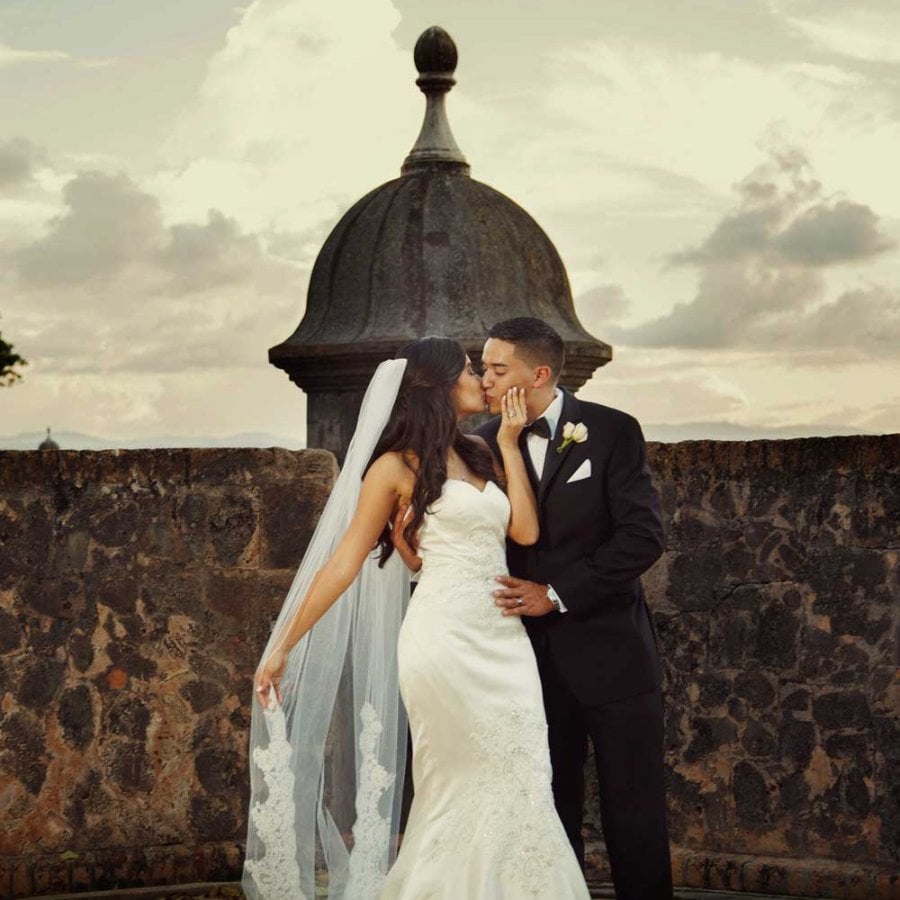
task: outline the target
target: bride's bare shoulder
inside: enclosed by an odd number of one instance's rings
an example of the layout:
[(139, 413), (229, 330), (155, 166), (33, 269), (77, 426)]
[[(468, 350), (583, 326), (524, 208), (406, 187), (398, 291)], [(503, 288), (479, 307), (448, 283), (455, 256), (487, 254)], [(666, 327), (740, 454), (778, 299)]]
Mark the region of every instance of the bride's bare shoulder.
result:
[(466, 437), (482, 449), (483, 451), (490, 460), (500, 484), (505, 487), (505, 478), (502, 466), (499, 461), (495, 456), (490, 446), (482, 436), (474, 434), (467, 434)]
[(388, 482), (399, 487), (414, 479), (414, 466), (418, 461), (399, 451), (388, 451), (379, 456), (371, 465), (366, 477), (372, 477), (381, 481)]

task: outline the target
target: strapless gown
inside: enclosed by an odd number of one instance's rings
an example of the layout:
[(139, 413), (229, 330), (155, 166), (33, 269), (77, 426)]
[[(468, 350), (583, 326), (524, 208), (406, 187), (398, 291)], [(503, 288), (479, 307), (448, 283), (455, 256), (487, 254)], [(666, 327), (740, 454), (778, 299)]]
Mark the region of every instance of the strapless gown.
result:
[(468, 482), (450, 479), (425, 519), (420, 535), (421, 575), (399, 634), (398, 655), (401, 693), (408, 712), (413, 745), (413, 776), (415, 793), (400, 852), (383, 885), (381, 900), (589, 900), (588, 888), (553, 805), (547, 731), (541, 687), (532, 649), (520, 617), (504, 617), (493, 601), (497, 575), (506, 573), (505, 538), (510, 511), (508, 498), (496, 484), (488, 483), (482, 491)]

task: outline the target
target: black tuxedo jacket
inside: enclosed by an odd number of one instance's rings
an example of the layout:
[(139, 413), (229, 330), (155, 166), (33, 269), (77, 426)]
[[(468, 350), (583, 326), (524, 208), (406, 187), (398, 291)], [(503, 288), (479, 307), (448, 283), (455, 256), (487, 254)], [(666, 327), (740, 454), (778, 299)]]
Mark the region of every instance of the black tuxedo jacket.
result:
[[(565, 390), (563, 407), (556, 433), (549, 442), (542, 477), (538, 485), (523, 436), (522, 449), (538, 501), (541, 534), (536, 545), (527, 548), (508, 541), (508, 565), (511, 575), (553, 586), (569, 611), (538, 617), (523, 617), (540, 665), (548, 657), (581, 703), (600, 704), (658, 688), (662, 679), (655, 636), (639, 578), (663, 552), (663, 535), (658, 494), (652, 484), (642, 432), (636, 419), (618, 410), (580, 400)], [(588, 427), (588, 440), (557, 452), (565, 422), (582, 422)], [(476, 431), (500, 458), (496, 439), (500, 418), (492, 419)], [(585, 461), (590, 459), (591, 477), (566, 483)]]

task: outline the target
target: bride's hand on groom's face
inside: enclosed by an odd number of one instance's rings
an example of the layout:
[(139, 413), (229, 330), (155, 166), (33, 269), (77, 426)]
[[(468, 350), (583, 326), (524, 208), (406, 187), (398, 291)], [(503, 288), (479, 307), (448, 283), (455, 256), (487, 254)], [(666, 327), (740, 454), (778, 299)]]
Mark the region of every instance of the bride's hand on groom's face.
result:
[(501, 398), (501, 421), (497, 437), (498, 444), (502, 447), (505, 443), (511, 447), (516, 445), (523, 429), (527, 422), (527, 412), (525, 396), (525, 388), (515, 387), (509, 389)]
[(494, 603), (501, 608), (503, 616), (542, 616), (554, 611), (555, 607), (548, 598), (546, 585), (508, 576), (499, 576), (495, 579), (504, 587), (494, 590)]

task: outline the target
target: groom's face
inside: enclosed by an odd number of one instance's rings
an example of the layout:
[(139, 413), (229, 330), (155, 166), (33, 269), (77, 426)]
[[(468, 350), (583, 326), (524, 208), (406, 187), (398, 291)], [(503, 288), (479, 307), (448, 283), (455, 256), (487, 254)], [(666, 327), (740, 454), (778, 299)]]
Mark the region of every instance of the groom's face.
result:
[(510, 388), (521, 387), (526, 389), (526, 404), (535, 380), (535, 369), (515, 354), (515, 344), (494, 338), (489, 338), (485, 343), (482, 355), (483, 374), (482, 385), (485, 395), (485, 402), (491, 414), (498, 414), (501, 410), (501, 398)]

